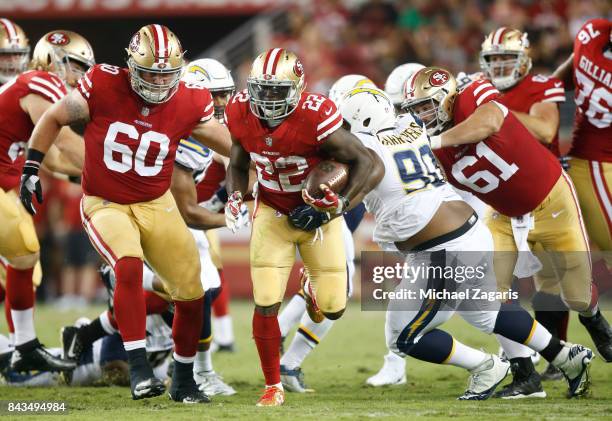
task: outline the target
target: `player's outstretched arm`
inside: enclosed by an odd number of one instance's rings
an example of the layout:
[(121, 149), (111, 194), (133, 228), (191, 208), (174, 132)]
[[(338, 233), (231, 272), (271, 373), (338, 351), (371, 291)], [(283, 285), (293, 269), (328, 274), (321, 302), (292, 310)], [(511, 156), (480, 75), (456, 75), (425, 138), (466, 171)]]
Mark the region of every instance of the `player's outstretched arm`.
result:
[(238, 141), (232, 140), (230, 155), (230, 161), (227, 170), (227, 190), (229, 194), (238, 191), (243, 195), (247, 194), (249, 181), (250, 156)]
[[(342, 128), (333, 132), (321, 146), (321, 151), (327, 156), (337, 161), (349, 165), (349, 179), (345, 188), (341, 193), (349, 202), (349, 209), (359, 204), (359, 198), (365, 196), (377, 183), (373, 187), (369, 179), (372, 173), (381, 170), (374, 167), (378, 164), (383, 165), (379, 161), (375, 161), (366, 147), (354, 135)], [(382, 171), (384, 175), (384, 169)]]
[(178, 164), (175, 164), (171, 184), (171, 191), (175, 199), (178, 208), (183, 218), (189, 227), (197, 229), (210, 229), (225, 226), (225, 217), (221, 214), (213, 213), (198, 205), (196, 188), (194, 183), (192, 171)]
[(541, 143), (548, 144), (553, 141), (558, 131), (559, 125), (559, 111), (557, 103), (551, 102), (537, 102), (531, 107), (529, 114), (520, 112), (513, 112), (519, 120)]
[(432, 149), (464, 144), (477, 143), (487, 138), (500, 130), (508, 111), (506, 107), (494, 101), (492, 101), (478, 107), (469, 117), (457, 125), (444, 132), (440, 136), (431, 136), (431, 141)]
[(574, 88), (573, 79), (573, 66), (574, 54), (572, 53), (553, 73), (553, 77), (560, 79), (564, 84), (566, 90), (570, 90)]
[(214, 118), (210, 118), (208, 121), (201, 123), (191, 132), (191, 136), (197, 140), (197, 141), (223, 156), (230, 156), (231, 142), (231, 137), (228, 129)]

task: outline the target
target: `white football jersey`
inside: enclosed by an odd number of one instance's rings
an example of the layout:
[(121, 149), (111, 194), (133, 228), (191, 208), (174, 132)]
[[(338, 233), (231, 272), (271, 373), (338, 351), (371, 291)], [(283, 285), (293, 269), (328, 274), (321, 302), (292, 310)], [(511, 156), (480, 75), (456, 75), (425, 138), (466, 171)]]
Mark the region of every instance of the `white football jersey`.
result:
[(367, 194), (364, 200), (367, 210), (374, 215), (376, 223), (373, 238), (385, 250), (394, 248), (392, 243), (408, 239), (424, 228), (431, 219), (443, 201), (462, 200), (446, 182), (434, 156), (425, 130), (409, 113), (398, 116), (395, 126), (380, 131), (374, 135), (369, 133), (355, 133), (365, 146), (374, 151), (384, 163), (385, 175), (377, 187)]

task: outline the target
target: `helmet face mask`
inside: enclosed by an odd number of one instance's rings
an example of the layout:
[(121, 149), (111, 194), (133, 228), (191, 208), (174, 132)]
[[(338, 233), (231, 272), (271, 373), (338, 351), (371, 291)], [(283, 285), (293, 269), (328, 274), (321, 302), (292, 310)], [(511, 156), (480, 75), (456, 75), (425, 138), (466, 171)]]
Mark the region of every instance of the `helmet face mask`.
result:
[(260, 119), (264, 120), (270, 125), (278, 125), (296, 109), (305, 87), (304, 72), (301, 62), (294, 53), (280, 48), (273, 48), (259, 55), (253, 63), (250, 74), (247, 80), (247, 87), (251, 112)]
[(217, 90), (209, 89), (213, 98), (214, 113), (214, 117), (218, 120), (223, 120), (226, 106), (230, 99), (233, 95), (236, 89), (219, 89)]
[(515, 85), (527, 75), (531, 69), (532, 64), (529, 54), (529, 42), (527, 38), (527, 33), (523, 33), (517, 30), (502, 27), (488, 34), (483, 43), (479, 60), (481, 69), (497, 89), (504, 90), (508, 89)]
[(126, 51), (128, 55), (127, 61), (130, 77), (131, 86), (135, 93), (148, 103), (153, 104), (158, 104), (166, 102), (177, 92), (183, 71), (184, 61), (182, 47), (176, 35), (163, 25), (152, 24), (143, 27), (133, 35)]
[(402, 110), (411, 114), (421, 120), (425, 125), (428, 135), (432, 136), (441, 133), (446, 126), (447, 122), (442, 120), (440, 114), (441, 108), (439, 102), (433, 98), (423, 98), (425, 99), (418, 100), (402, 107)]

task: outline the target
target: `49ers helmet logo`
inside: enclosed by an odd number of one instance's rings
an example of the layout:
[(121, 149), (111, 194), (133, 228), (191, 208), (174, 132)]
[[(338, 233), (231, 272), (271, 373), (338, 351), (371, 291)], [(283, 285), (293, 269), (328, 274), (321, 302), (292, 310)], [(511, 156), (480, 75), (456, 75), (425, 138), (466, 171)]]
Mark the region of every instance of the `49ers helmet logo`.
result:
[(302, 77), (304, 73), (303, 66), (300, 60), (298, 60), (300, 59), (296, 60), (293, 69), (294, 73), (299, 77)]
[(64, 33), (60, 32), (53, 32), (47, 36), (47, 41), (52, 44), (62, 46), (68, 44), (70, 41), (69, 37)]
[(130, 41), (129, 45), (129, 49), (134, 52), (137, 52), (139, 48), (140, 44), (140, 32), (136, 32), (135, 34)]
[(429, 79), (429, 83), (434, 87), (438, 87), (443, 85), (447, 82), (449, 81), (449, 76), (448, 72), (440, 70), (439, 70), (437, 71), (436, 71), (431, 75)]

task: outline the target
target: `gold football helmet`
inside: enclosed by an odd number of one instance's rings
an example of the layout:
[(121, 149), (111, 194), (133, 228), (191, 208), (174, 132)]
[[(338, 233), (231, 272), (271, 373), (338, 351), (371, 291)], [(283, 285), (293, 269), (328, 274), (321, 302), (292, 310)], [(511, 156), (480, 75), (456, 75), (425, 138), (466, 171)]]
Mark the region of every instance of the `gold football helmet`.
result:
[(513, 86), (525, 77), (531, 69), (532, 63), (529, 54), (529, 43), (527, 34), (515, 29), (502, 27), (493, 31), (485, 37), (480, 54), (480, 67), (496, 88), (503, 90), (507, 89)]
[(180, 42), (176, 35), (165, 26), (157, 24), (151, 24), (143, 27), (133, 35), (126, 51), (128, 55), (127, 62), (129, 68), (131, 85), (134, 91), (148, 103), (156, 104), (168, 101), (177, 92), (183, 70), (184, 62), (184, 53)]
[(56, 74), (70, 86), (74, 87), (80, 78), (89, 68), (95, 64), (95, 60), (93, 50), (88, 41), (82, 36), (74, 32), (65, 30), (55, 30), (44, 35), (37, 43), (33, 52), (30, 68), (37, 70), (43, 70), (50, 71)]
[(30, 49), (29, 41), (21, 27), (8, 19), (0, 18), (0, 83), (2, 84), (26, 70), (28, 65)]
[(426, 67), (413, 74), (411, 78), (407, 80), (404, 86), (404, 100), (402, 103), (402, 110), (411, 113), (425, 123), (427, 132), (430, 136), (439, 134), (452, 122), (454, 102), (457, 94), (457, 83), (455, 77), (447, 70), (437, 67)]
[(260, 54), (253, 63), (247, 83), (251, 111), (259, 118), (267, 121), (272, 124), (277, 124), (293, 112), (297, 106), (305, 86), (304, 70), (299, 58), (293, 53), (281, 48), (273, 48)]

